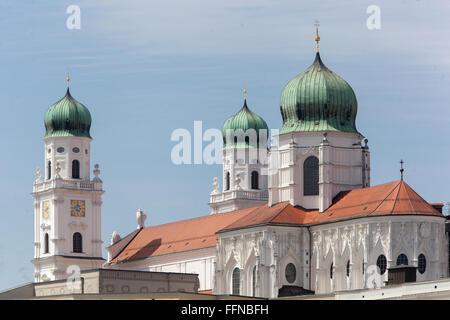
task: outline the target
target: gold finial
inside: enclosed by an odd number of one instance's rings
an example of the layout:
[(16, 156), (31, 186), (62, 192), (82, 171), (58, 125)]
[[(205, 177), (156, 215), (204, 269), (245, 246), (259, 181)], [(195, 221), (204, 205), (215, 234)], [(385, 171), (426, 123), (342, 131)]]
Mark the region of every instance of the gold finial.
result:
[(244, 89), (243, 90), (244, 100), (246, 100), (247, 96), (246, 82), (244, 80)]
[(319, 46), (320, 38), (318, 30), (320, 25), (319, 21), (317, 20), (315, 21), (316, 31), (316, 35), (315, 40), (317, 44), (316, 49), (318, 53), (319, 51)]
[(67, 70), (67, 79), (66, 77), (67, 84), (67, 88), (69, 88), (69, 83), (70, 79), (69, 74), (69, 70)]

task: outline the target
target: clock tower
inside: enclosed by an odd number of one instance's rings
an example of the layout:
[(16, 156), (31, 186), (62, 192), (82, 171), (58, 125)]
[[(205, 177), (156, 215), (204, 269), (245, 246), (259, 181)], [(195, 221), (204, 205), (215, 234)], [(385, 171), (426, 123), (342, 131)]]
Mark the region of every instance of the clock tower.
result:
[(68, 84), (66, 95), (46, 111), (45, 122), (46, 133), (44, 139), (45, 168), (43, 177), (41, 171), (38, 167), (33, 188), (35, 229), (34, 250), (34, 258), (31, 262), (35, 265), (34, 280), (38, 282), (57, 280), (66, 278), (76, 270), (83, 270), (100, 268), (105, 261), (102, 257), (101, 222), (101, 210), (103, 189), (101, 180), (98, 176), (100, 172), (98, 164), (93, 167), (94, 179), (90, 178), (90, 144), (92, 140), (90, 135), (91, 117), (89, 110), (71, 96)]

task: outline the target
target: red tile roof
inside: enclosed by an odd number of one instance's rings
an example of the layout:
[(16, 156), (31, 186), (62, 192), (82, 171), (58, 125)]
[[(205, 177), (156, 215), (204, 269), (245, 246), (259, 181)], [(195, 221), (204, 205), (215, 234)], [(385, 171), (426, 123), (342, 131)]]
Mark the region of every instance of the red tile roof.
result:
[(209, 290), (199, 290), (198, 293), (205, 294), (212, 294), (213, 292), (213, 290), (211, 289)]
[[(212, 247), (216, 245), (216, 232), (249, 213), (256, 208), (250, 208), (221, 214), (217, 214), (200, 217), (157, 226), (143, 228), (117, 255), (113, 256), (110, 263), (121, 262), (178, 252), (199, 249), (208, 247)], [(121, 244), (121, 240), (112, 246), (110, 248)]]
[(266, 206), (258, 207), (247, 215), (236, 221), (220, 231), (237, 229), (265, 224), (280, 225), (312, 225), (360, 217), (387, 215), (430, 215), (441, 216), (443, 215), (422, 198), (407, 184), (403, 181), (396, 181), (372, 187), (360, 189), (355, 189), (339, 193), (335, 198), (331, 206), (321, 214), (318, 210), (307, 210), (300, 207), (293, 207), (287, 202), (280, 203), (270, 207)]
[[(211, 215), (162, 225), (144, 228), (129, 242), (121, 252), (112, 259), (111, 263), (128, 261), (166, 254), (192, 250), (215, 246), (218, 232), (233, 230), (262, 225), (311, 225), (363, 217), (390, 215), (427, 215), (444, 217), (441, 213), (428, 203), (403, 181), (396, 181), (368, 188), (356, 189), (339, 193), (335, 198), (332, 205), (325, 212), (321, 213), (316, 210), (308, 210), (298, 207), (293, 207), (287, 202), (278, 203), (270, 207), (266, 205), (220, 214)], [(119, 241), (116, 245), (121, 245)]]
[(388, 215), (426, 215), (441, 216), (443, 215), (415, 192), (408, 184), (403, 181), (395, 181), (388, 183), (368, 188), (356, 189), (339, 193), (334, 200), (332, 205), (325, 212), (311, 216), (306, 223), (314, 224), (351, 218), (360, 217)]
[(305, 223), (305, 220), (309, 214), (313, 214), (319, 212), (316, 210), (307, 210), (302, 208), (294, 207), (287, 202), (282, 202), (269, 207), (268, 204), (254, 208), (256, 209), (240, 219), (229, 225), (224, 230), (238, 229), (246, 227), (270, 224), (281, 224), (300, 225)]

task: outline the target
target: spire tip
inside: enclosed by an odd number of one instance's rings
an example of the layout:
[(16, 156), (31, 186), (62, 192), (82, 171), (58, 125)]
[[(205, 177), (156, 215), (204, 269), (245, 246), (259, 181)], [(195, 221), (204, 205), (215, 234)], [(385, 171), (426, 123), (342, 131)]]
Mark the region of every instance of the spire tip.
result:
[(70, 77), (69, 74), (69, 70), (67, 70), (67, 75), (66, 79), (67, 83), (67, 88), (69, 88)]
[(316, 26), (316, 33), (315, 40), (317, 44), (316, 47), (317, 53), (319, 53), (319, 41), (320, 43), (319, 28), (320, 24), (318, 20), (316, 20), (314, 25)]

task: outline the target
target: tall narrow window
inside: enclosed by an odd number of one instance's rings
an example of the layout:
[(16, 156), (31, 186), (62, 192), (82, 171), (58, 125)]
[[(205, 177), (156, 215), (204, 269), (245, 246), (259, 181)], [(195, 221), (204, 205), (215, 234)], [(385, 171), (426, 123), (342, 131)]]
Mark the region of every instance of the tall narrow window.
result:
[(399, 255), (397, 259), (397, 266), (402, 265), (408, 265), (408, 259), (406, 255), (402, 253), (402, 254)]
[(253, 269), (252, 276), (252, 293), (255, 298), (256, 296), (256, 279), (257, 275), (256, 264)]
[(48, 161), (47, 170), (47, 179), (51, 179), (51, 172), (52, 168), (51, 165), (51, 161)]
[(82, 235), (79, 233), (77, 232), (73, 234), (73, 252), (78, 253), (82, 253)]
[(73, 160), (72, 163), (72, 178), (77, 179), (81, 178), (80, 177), (80, 164), (78, 160)]
[(346, 267), (346, 274), (348, 278), (350, 275), (350, 260), (348, 260)]
[(230, 188), (230, 172), (227, 172), (226, 174), (225, 189), (225, 190), (229, 190)]
[(423, 253), (418, 256), (418, 270), (420, 274), (423, 274), (426, 270), (426, 259)]
[(319, 195), (319, 163), (318, 158), (314, 157), (315, 156), (310, 156), (305, 160), (303, 165), (304, 183), (304, 195), (308, 196), (309, 195)]
[(331, 263), (330, 270), (330, 279), (333, 279), (333, 263)]
[(257, 171), (253, 171), (251, 175), (251, 188), (254, 189), (259, 189), (259, 176)]
[(382, 275), (386, 272), (387, 266), (387, 260), (386, 258), (382, 253), (378, 258), (376, 263), (379, 269), (381, 275)]
[(49, 236), (47, 232), (44, 237), (44, 253), (49, 253)]
[(235, 295), (239, 295), (240, 293), (240, 269), (236, 267), (233, 271), (232, 278), (232, 294)]

